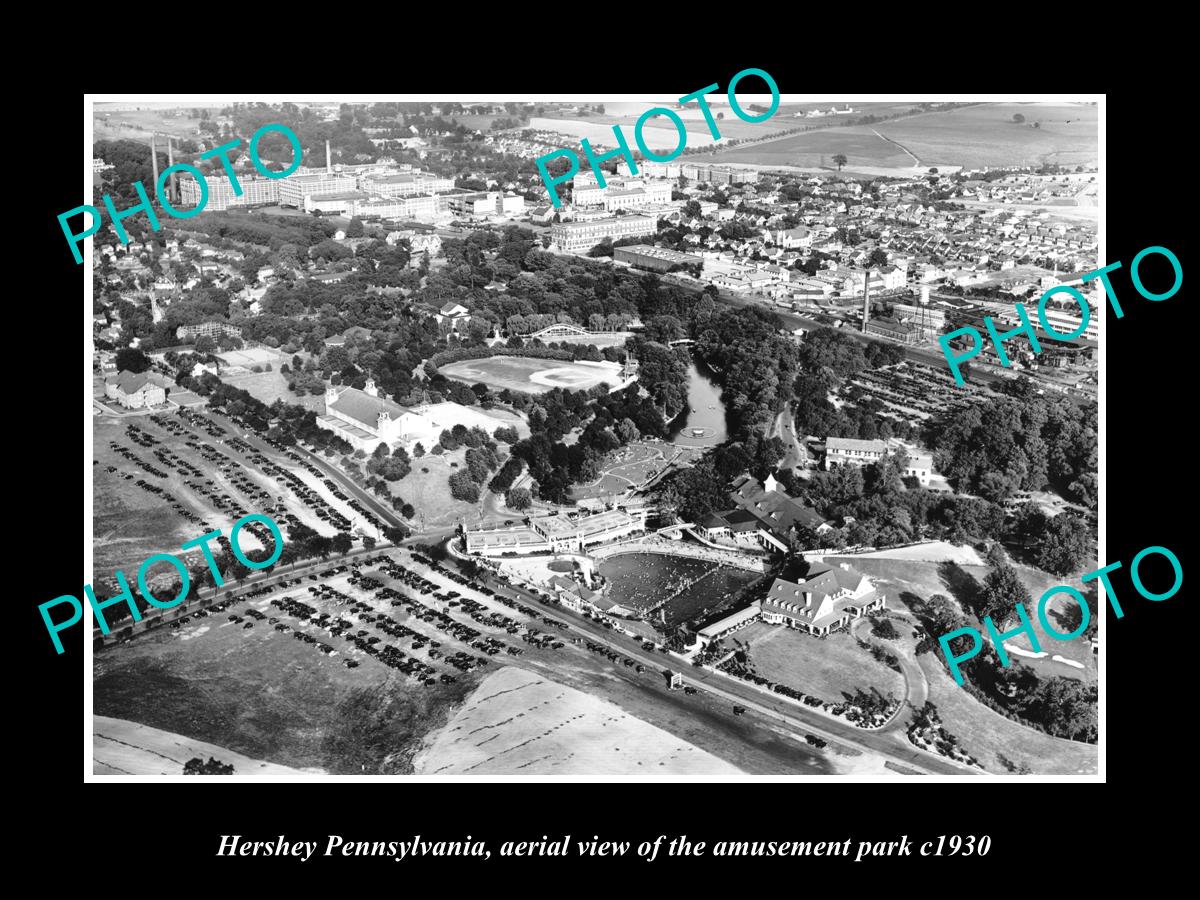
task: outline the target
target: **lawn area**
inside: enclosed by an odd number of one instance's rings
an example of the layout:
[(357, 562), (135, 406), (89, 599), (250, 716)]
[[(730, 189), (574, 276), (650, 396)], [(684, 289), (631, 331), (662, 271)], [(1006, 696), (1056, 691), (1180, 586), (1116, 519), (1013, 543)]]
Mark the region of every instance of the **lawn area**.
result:
[[(909, 608), (904, 595), (911, 592), (924, 600), (937, 593), (962, 602), (985, 578), (989, 570), (987, 566), (957, 566), (951, 584), (947, 584), (939, 570), (939, 564), (892, 559), (873, 559), (854, 557), (828, 557), (827, 562), (848, 561), (852, 566), (871, 578), (884, 590), (889, 608)], [(1058, 577), (1014, 562), (1014, 567), (1032, 595), (1034, 604), (1027, 607), (1042, 649), (1048, 656), (1041, 659), (1021, 657), (1021, 662), (1030, 666), (1042, 677), (1064, 676), (1097, 680), (1096, 660), (1089, 643), (1082, 638), (1064, 642), (1047, 636), (1036, 614), (1036, 604), (1041, 595), (1052, 586), (1066, 584), (1082, 588), (1077, 576)], [(1051, 622), (1062, 632), (1068, 629), (1058, 621), (1059, 611), (1073, 603), (1066, 595), (1058, 595), (1048, 603), (1048, 614)], [(1010, 640), (1014, 645), (1027, 650), (1031, 649), (1028, 639), (1022, 635)], [(1052, 660), (1055, 654), (1082, 664), (1082, 669)], [(1094, 612), (1095, 584), (1081, 592), (1090, 598)], [(983, 631), (983, 627), (967, 609), (962, 608), (969, 620)]]
[[(107, 465), (116, 466), (120, 472), (135, 472), (154, 484), (162, 484), (163, 480), (142, 474), (128, 461), (114, 452), (109, 445), (113, 439), (134, 450), (140, 458), (152, 465), (158, 463), (147, 450), (130, 444), (125, 438), (126, 422), (101, 418), (93, 420), (93, 456), (100, 464), (92, 466), (93, 492), (93, 578), (110, 577), (117, 568), (131, 575), (145, 558), (157, 552), (179, 553), (180, 544), (200, 533), (156, 496), (106, 470)], [(129, 420), (143, 425), (147, 419), (140, 417)]]
[(736, 147), (717, 151), (712, 161), (718, 163), (730, 162), (753, 163), (769, 166), (782, 165), (806, 167), (833, 166), (833, 156), (840, 153), (846, 155), (851, 165), (868, 165), (884, 167), (903, 167), (913, 165), (912, 160), (897, 145), (881, 139), (866, 125), (822, 128), (744, 147)]
[[(401, 496), (416, 509), (415, 525), (417, 530), (422, 530), (455, 525), (462, 519), (470, 526), (478, 521), (477, 505), (456, 499), (451, 496), (448, 480), (450, 475), (464, 467), (465, 447), (443, 455), (428, 455), (412, 461), (412, 470), (405, 478), (389, 484), (394, 496)], [(451, 468), (450, 461), (459, 463), (459, 469)]]
[[(97, 654), (93, 664), (95, 714), (138, 722), (186, 737), (209, 742), (256, 759), (302, 768), (317, 767), (338, 774), (385, 773), (411, 772), (411, 759), (425, 733), (443, 724), (451, 708), (474, 687), (476, 676), (461, 676), (457, 684), (422, 687), (346, 643), (287, 616), (284, 621), (331, 643), (340, 652), (329, 657), (261, 622), (248, 630), (219, 616), (193, 620), (179, 630), (163, 629)], [(331, 580), (335, 589), (354, 596), (364, 596), (343, 577)], [(276, 612), (264, 598), (247, 604), (265, 614)], [(360, 667), (350, 670), (341, 664), (348, 656), (360, 661)], [(233, 607), (244, 614), (246, 604)]]
[[(848, 157), (850, 166), (910, 167), (913, 161), (893, 141), (900, 143), (919, 158), (922, 166), (957, 166), (966, 167), (1056, 164), (1095, 166), (1098, 150), (1098, 116), (1096, 106), (1065, 103), (984, 103), (949, 111), (922, 114), (868, 126), (859, 125), (823, 128), (745, 147), (736, 147), (716, 151), (715, 161), (810, 167), (832, 164), (832, 156), (841, 153)], [(1012, 123), (1012, 116), (1018, 113), (1026, 118), (1024, 125)], [(891, 141), (876, 136), (873, 129)]]
[[(992, 773), (1011, 774), (999, 757), (1003, 756), (1016, 767), (1025, 766), (1036, 774), (1081, 774), (1096, 772), (1097, 746), (1056, 738), (1010, 720), (977, 700), (954, 682), (937, 653), (926, 653), (915, 657), (929, 685), (929, 699), (937, 706), (945, 728)], [(988, 571), (985, 566), (961, 566), (956, 569), (948, 586), (936, 564), (890, 559), (862, 559), (846, 557), (856, 569), (871, 577), (886, 595), (888, 608), (903, 612), (938, 592), (952, 599), (972, 589), (972, 582), (982, 579)], [(1044, 650), (1086, 661), (1083, 671), (1053, 661), (1021, 658), (1021, 664), (1029, 664), (1041, 677), (1063, 676), (1096, 679), (1096, 666), (1089, 647), (1083, 640), (1064, 642), (1044, 639)], [(1017, 571), (1036, 599), (1050, 585), (1069, 582), (1018, 564)], [(1024, 636), (1014, 641), (1020, 646), (1028, 646)], [(1035, 629), (1042, 634), (1035, 617)]]
[(982, 704), (955, 683), (940, 660), (933, 654), (926, 653), (917, 657), (929, 685), (929, 698), (936, 706), (945, 728), (957, 738), (966, 751), (975, 756), (989, 772), (996, 774), (1011, 774), (1011, 770), (1000, 761), (1001, 755), (1017, 766), (1024, 765), (1034, 774), (1094, 774), (1097, 770), (1097, 746), (1053, 737), (1014, 722)]
[(319, 394), (299, 396), (288, 389), (288, 377), (277, 370), (269, 372), (255, 373), (239, 376), (223, 376), (222, 380), (234, 388), (247, 391), (256, 399), (268, 405), (272, 404), (277, 399), (281, 399), (286, 403), (299, 405), (317, 411), (319, 415), (324, 413), (323, 396)]
[(755, 669), (762, 676), (830, 702), (840, 702), (859, 688), (867, 692), (873, 687), (885, 696), (890, 693), (903, 699), (905, 687), (902, 675), (876, 661), (868, 652), (858, 647), (851, 635), (843, 633), (817, 638), (789, 628), (757, 622), (728, 639), (725, 645), (748, 644)]

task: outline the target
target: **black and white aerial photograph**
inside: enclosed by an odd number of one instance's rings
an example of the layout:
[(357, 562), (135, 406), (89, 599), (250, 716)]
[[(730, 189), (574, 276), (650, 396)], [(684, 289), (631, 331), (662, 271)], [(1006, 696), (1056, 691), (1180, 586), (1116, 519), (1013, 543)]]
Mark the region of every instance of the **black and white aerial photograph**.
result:
[(85, 646), (90, 781), (166, 781), (196, 774), (295, 782), (340, 777), (741, 781), (768, 775), (867, 781), (1098, 774), (1100, 611), (1099, 510), (1100, 327), (1109, 303), (1094, 271), (1102, 267), (1104, 95), (975, 99), (797, 95), (751, 71), (736, 88), (680, 99), (690, 85), (648, 84), (645, 95), (382, 95), (378, 98), (88, 95), (92, 216), (63, 220), (63, 254), (91, 290), (89, 584), (99, 610), (60, 636)]

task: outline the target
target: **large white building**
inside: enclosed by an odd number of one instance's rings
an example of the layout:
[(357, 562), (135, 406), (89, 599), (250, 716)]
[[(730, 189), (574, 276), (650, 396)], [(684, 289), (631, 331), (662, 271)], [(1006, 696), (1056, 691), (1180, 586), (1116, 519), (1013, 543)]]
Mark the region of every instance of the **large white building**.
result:
[(657, 231), (657, 219), (647, 216), (630, 215), (626, 216), (600, 218), (595, 220), (554, 224), (551, 228), (551, 239), (560, 251), (570, 253), (586, 252), (597, 245), (606, 237), (614, 241), (622, 238), (654, 235)]
[(157, 382), (149, 372), (134, 373), (125, 369), (117, 375), (109, 377), (105, 383), (105, 396), (116, 401), (123, 407), (133, 409), (153, 407), (167, 402), (165, 387)]
[(572, 205), (579, 208), (602, 207), (609, 212), (625, 209), (637, 209), (669, 203), (672, 196), (672, 182), (660, 179), (625, 178), (614, 176), (606, 177), (606, 187), (602, 188), (597, 184), (594, 175), (587, 173), (573, 179)]
[(835, 568), (822, 564), (816, 564), (799, 584), (776, 578), (766, 597), (755, 604), (761, 611), (763, 621), (773, 624), (782, 624), (814, 635), (824, 635), (872, 611), (885, 609), (886, 597), (876, 590), (870, 579), (845, 562)]
[(645, 530), (646, 509), (621, 510), (617, 509), (586, 516), (559, 515), (530, 518), (524, 526), (470, 530), (464, 532), (466, 552), (484, 556), (499, 556), (507, 554), (561, 553), (581, 553), (589, 546), (616, 540)]
[(413, 172), (390, 175), (371, 175), (360, 178), (357, 187), (370, 194), (388, 197), (402, 197), (436, 193), (440, 191), (448, 191), (454, 189), (454, 182), (452, 178), (443, 178), (429, 173)]
[(447, 208), (443, 197), (431, 195), (417, 195), (413, 196), (381, 198), (355, 201), (348, 210), (351, 216), (393, 218), (430, 222), (447, 213)]
[[(271, 179), (263, 177), (239, 176), (238, 181), (243, 194), (236, 196), (229, 178), (211, 175), (206, 177), (208, 197), (204, 210), (221, 211), (234, 207), (275, 204), (280, 203), (280, 187), (285, 179)], [(193, 208), (200, 202), (200, 185), (194, 178), (182, 177), (178, 181), (181, 200), (179, 206), (182, 210)]]
[(305, 205), (305, 198), (314, 195), (341, 194), (354, 191), (357, 187), (357, 179), (352, 176), (345, 176), (323, 173), (317, 173), (308, 175), (292, 175), (279, 181), (279, 201), (280, 205), (303, 209)]
[(867, 440), (833, 437), (827, 437), (826, 442), (825, 463), (828, 470), (848, 465), (859, 466), (875, 463), (899, 449), (904, 449), (907, 460), (905, 470), (901, 473), (903, 477), (916, 477), (922, 486), (929, 483), (933, 470), (933, 462), (932, 455), (904, 445), (897, 438), (891, 441), (877, 440)]
[(483, 218), (494, 216), (516, 216), (524, 213), (525, 202), (522, 196), (491, 191), (462, 194), (447, 195), (446, 200), (451, 211), (460, 216)]
[(355, 448), (370, 453), (382, 442), (391, 447), (401, 443), (407, 450), (435, 430), (435, 424), (422, 414), (380, 396), (373, 380), (368, 379), (364, 389), (328, 387), (325, 396), (326, 414), (317, 418), (317, 424), (332, 431), (349, 442)]

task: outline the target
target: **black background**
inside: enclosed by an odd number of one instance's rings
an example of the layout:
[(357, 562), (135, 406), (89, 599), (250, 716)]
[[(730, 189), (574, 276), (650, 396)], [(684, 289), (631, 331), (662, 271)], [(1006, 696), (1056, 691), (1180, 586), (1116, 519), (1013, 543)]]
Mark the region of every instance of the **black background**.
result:
[[(914, 47), (895, 60), (855, 48), (856, 38), (828, 61), (744, 51), (682, 53), (686, 60), (652, 64), (634, 56), (579, 66), (586, 53), (528, 45), (513, 66), (428, 68), (416, 61), (389, 64), (389, 76), (332, 77), (332, 83), (246, 78), (218, 85), (207, 67), (195, 80), (143, 72), (92, 76), (90, 89), (231, 92), (258, 83), (304, 97), (374, 91), (625, 93), (660, 91), (680, 96), (749, 67), (764, 68), (785, 93), (1107, 92), (1107, 261), (1126, 263), (1112, 278), (1126, 314), (1106, 321), (1106, 562), (1125, 562), (1113, 580), (1127, 615), (1105, 619), (1106, 784), (998, 783), (986, 777), (949, 784), (918, 780), (881, 784), (804, 781), (782, 784), (366, 783), (265, 785), (83, 784), (91, 737), (81, 717), (82, 636), (57, 657), (35, 607), (53, 596), (81, 592), (77, 515), (88, 459), (81, 460), (80, 356), (83, 266), (76, 266), (54, 216), (79, 204), (82, 96), (65, 88), (39, 110), (41, 137), (10, 164), (29, 169), (29, 198), (8, 215), (33, 227), (10, 237), (10, 270), (19, 273), (7, 329), (10, 362), (10, 503), (9, 578), (24, 661), (8, 691), (21, 699), (8, 722), (9, 781), (33, 794), (20, 812), (26, 844), (62, 862), (77, 852), (98, 866), (97, 845), (109, 873), (237, 876), (354, 891), (357, 877), (401, 875), (384, 890), (412, 891), (415, 868), (434, 879), (425, 889), (458, 893), (495, 890), (487, 870), (521, 875), (505, 883), (514, 890), (621, 891), (615, 882), (575, 880), (580, 866), (703, 895), (719, 888), (709, 875), (733, 875), (740, 890), (893, 885), (903, 870), (916, 868), (940, 890), (1007, 884), (1016, 890), (1070, 890), (1108, 861), (1145, 852), (1170, 860), (1179, 833), (1158, 818), (1179, 807), (1195, 761), (1184, 733), (1194, 715), (1194, 688), (1183, 672), (1192, 633), (1185, 618), (1189, 583), (1170, 600), (1155, 604), (1136, 595), (1128, 579), (1128, 561), (1146, 545), (1169, 546), (1190, 573), (1188, 512), (1196, 381), (1186, 289), (1160, 304), (1143, 300), (1129, 284), (1128, 261), (1147, 245), (1170, 247), (1188, 270), (1183, 222), (1195, 213), (1188, 170), (1187, 105), (1158, 66), (1108, 57), (1106, 72), (1080, 72), (1081, 50), (1062, 50), (1061, 66), (1004, 52), (956, 52), (952, 65), (935, 64), (936, 49)], [(669, 859), (612, 859), (500, 859), (499, 842), (561, 836), (637, 842), (663, 834), (705, 840), (927, 840), (950, 834), (990, 834), (993, 848), (985, 859)], [(221, 834), (323, 841), (332, 832), (351, 840), (462, 840), (468, 835), (489, 841), (494, 858), (438, 860), (214, 858)], [(1165, 562), (1152, 560), (1142, 575), (1151, 588), (1170, 583)], [(1166, 263), (1158, 258), (1142, 269), (1148, 285), (1170, 283)], [(669, 41), (687, 50), (689, 24)], [(478, 37), (479, 49), (501, 37)]]

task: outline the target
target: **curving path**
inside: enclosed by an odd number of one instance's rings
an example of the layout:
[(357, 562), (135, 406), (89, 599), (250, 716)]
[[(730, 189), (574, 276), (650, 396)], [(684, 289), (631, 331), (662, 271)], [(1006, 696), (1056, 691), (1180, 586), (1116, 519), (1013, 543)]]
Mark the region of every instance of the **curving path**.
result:
[[(900, 705), (902, 711), (905, 705), (915, 710), (921, 708), (927, 701), (929, 692), (928, 683), (923, 671), (908, 652), (912, 649), (909, 645), (913, 643), (911, 638), (904, 629), (913, 627), (902, 619), (900, 629), (902, 637), (895, 642), (874, 642), (886, 649), (889, 643), (898, 645), (894, 654), (899, 662), (906, 687), (905, 704)], [(852, 620), (851, 631), (852, 636), (870, 642), (870, 620), (866, 618)], [(894, 730), (899, 724), (902, 718), (908, 719), (897, 712), (888, 723), (877, 730), (884, 731)]]

